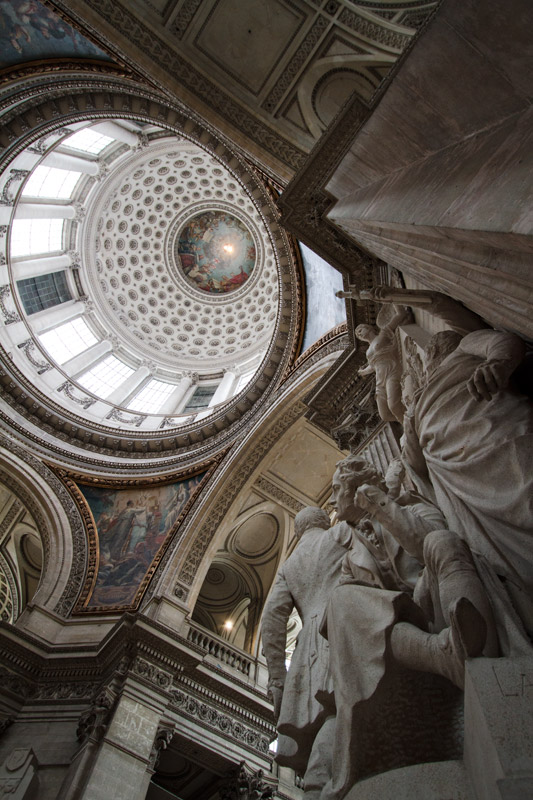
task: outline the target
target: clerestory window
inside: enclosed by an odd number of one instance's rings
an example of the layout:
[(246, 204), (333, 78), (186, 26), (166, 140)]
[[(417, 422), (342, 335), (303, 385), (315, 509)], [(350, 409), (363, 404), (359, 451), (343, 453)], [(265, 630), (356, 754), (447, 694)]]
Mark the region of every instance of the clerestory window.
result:
[(97, 155), (109, 144), (115, 140), (108, 136), (100, 133), (92, 128), (87, 128), (76, 132), (64, 139), (61, 143), (62, 146), (66, 146), (90, 154)]
[(62, 364), (84, 351), (98, 342), (98, 340), (82, 317), (78, 317), (56, 327), (51, 330), (41, 334), (38, 338), (49, 354), (58, 364)]
[(208, 408), (210, 400), (211, 400), (215, 393), (217, 385), (210, 385), (206, 386), (198, 386), (187, 402), (181, 413), (186, 413), (192, 411), (199, 411)]
[(24, 186), (22, 197), (26, 197), (57, 199), (70, 199), (74, 189), (82, 173), (78, 171), (74, 171), (40, 165), (34, 170)]
[(128, 404), (128, 408), (143, 413), (157, 414), (165, 402), (176, 388), (176, 385), (169, 384), (152, 378)]
[(94, 394), (105, 399), (135, 371), (113, 355), (109, 355), (77, 379), (77, 383)]
[(63, 227), (64, 219), (15, 219), (12, 224), (11, 235), (11, 248), (10, 252), (12, 257), (17, 257), (42, 254), (53, 252), (61, 252), (62, 248)]
[(25, 279), (21, 279), (17, 281), (17, 286), (19, 294), (25, 310), (28, 315), (33, 314), (37, 312), (60, 304), (68, 301), (72, 299), (72, 295), (67, 282), (65, 270), (55, 272)]

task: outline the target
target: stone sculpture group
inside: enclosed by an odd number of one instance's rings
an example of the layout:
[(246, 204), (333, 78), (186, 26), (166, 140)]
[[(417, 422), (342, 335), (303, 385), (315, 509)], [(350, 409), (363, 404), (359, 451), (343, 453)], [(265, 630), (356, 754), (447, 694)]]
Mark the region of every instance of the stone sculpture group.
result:
[[(415, 392), (402, 398), (402, 362), (397, 327), (408, 319), (408, 309), (396, 306), (386, 325), (357, 327), (355, 336), (369, 342), (365, 374), (376, 373), (376, 402), (383, 420), (403, 423), (402, 457), (390, 467), (387, 484), (371, 464), (355, 454), (340, 461), (333, 477), (330, 503), (336, 512), (336, 525), (322, 509), (306, 508), (294, 518), (298, 544), (280, 570), (263, 615), (263, 646), (269, 669), (271, 694), (278, 723), (278, 761), (304, 775), (305, 800), (342, 800), (361, 777), (381, 769), (372, 748), (380, 718), (386, 720), (380, 731), (380, 751), (387, 751), (386, 737), (391, 737), (391, 754), (385, 768), (439, 758), (427, 743), (411, 749), (393, 740), (399, 724), (404, 730), (414, 709), (422, 718), (425, 690), (450, 709), (464, 685), (464, 666), (466, 658), (509, 656), (517, 637), (529, 647), (533, 628), (533, 481), (530, 463), (533, 450), (533, 408), (529, 399), (515, 387), (512, 375), (525, 356), (524, 342), (515, 335), (490, 329), (475, 315), (444, 295), (379, 287), (363, 299), (422, 307), (447, 324), (447, 329), (433, 336), (424, 351), (424, 373)], [(285, 667), (286, 623), (294, 607), (304, 623), (288, 672)], [(410, 477), (411, 491), (399, 491), (404, 473)]]

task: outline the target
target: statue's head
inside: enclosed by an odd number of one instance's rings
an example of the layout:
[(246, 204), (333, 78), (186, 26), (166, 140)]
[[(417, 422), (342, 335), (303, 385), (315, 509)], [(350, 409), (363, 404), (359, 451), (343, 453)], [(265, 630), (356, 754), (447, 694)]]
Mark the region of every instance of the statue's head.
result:
[(356, 337), (361, 340), (369, 342), (374, 339), (378, 332), (377, 327), (367, 324), (361, 324), (356, 327), (354, 332)]
[(298, 539), (309, 529), (318, 528), (326, 530), (330, 528), (331, 524), (330, 518), (326, 511), (320, 508), (308, 506), (297, 513), (294, 522), (295, 533)]
[(332, 481), (332, 492), (329, 502), (336, 509), (338, 520), (355, 523), (366, 513), (354, 504), (355, 491), (364, 484), (383, 486), (383, 481), (381, 476), (371, 464), (363, 458), (351, 455), (336, 464), (336, 469)]

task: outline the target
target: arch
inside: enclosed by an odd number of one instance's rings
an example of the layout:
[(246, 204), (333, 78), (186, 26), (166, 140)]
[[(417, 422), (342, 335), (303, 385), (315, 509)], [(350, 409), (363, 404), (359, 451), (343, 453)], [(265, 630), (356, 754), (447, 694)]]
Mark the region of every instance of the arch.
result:
[[(61, 617), (67, 617), (83, 584), (87, 558), (86, 539), (82, 520), (71, 497), (60, 479), (44, 464), (21, 447), (0, 436), (0, 482), (16, 495), (23, 507), (28, 510), (36, 524), (43, 546), (43, 566), (39, 583), (30, 604), (31, 609), (44, 609)], [(18, 625), (23, 627), (29, 624), (30, 613), (26, 612), (19, 619)], [(23, 527), (19, 532), (21, 538), (28, 533)]]

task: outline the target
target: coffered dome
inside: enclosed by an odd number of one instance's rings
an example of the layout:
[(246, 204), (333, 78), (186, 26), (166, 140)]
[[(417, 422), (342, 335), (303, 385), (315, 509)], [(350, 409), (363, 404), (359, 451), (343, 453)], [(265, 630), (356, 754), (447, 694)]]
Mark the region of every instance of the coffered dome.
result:
[(175, 137), (166, 137), (124, 159), (98, 189), (83, 225), (81, 240), (83, 274), (100, 318), (121, 340), (124, 347), (157, 364), (163, 370), (189, 369), (205, 375), (263, 356), (276, 324), (278, 298), (277, 275), (274, 251), (267, 228), (255, 203), (221, 162), (198, 147)]
[[(58, 125), (14, 159), (8, 189), (15, 202), (1, 213), (7, 229), (1, 312), (6, 322), (0, 344), (11, 351), (12, 383), (25, 399), (36, 425), (24, 423), (24, 437), (32, 436), (40, 451), (52, 442), (81, 438), (84, 455), (93, 441), (94, 452), (112, 460), (149, 453), (153, 459), (184, 448), (192, 454), (197, 443), (214, 436), (222, 445), (225, 431), (235, 427), (269, 388), (295, 335), (295, 280), (291, 252), (262, 181), (226, 147), (199, 131), (191, 137), (175, 126), (163, 127), (141, 119), (104, 117)], [(47, 438), (40, 436), (42, 418), (47, 420)], [(174, 114), (162, 106), (157, 119)], [(71, 447), (58, 446), (70, 459)]]

